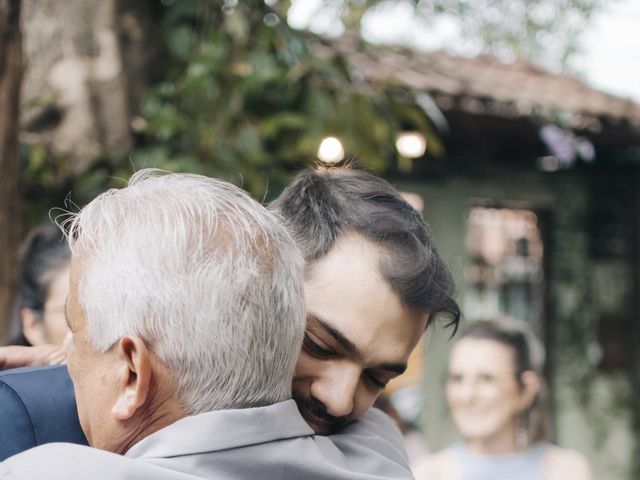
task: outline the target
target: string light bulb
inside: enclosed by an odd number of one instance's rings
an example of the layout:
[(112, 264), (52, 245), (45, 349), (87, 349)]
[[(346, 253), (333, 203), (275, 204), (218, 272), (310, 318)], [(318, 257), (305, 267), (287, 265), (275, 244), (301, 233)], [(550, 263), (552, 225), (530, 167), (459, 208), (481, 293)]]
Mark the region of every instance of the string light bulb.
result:
[(342, 144), (338, 138), (334, 137), (325, 137), (320, 144), (317, 155), (318, 159), (327, 164), (333, 164), (342, 160), (345, 156), (345, 152)]
[(423, 156), (426, 150), (426, 139), (420, 132), (414, 131), (407, 131), (399, 134), (396, 139), (396, 148), (401, 155), (406, 158), (418, 158)]

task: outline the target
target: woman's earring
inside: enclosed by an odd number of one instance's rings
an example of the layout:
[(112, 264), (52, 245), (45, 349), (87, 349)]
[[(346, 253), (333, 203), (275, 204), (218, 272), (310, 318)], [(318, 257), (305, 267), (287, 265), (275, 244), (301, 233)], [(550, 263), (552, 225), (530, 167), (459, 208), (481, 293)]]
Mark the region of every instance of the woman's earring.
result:
[(522, 416), (518, 420), (518, 424), (516, 432), (516, 445), (519, 450), (523, 450), (527, 448), (529, 444), (529, 435), (528, 435), (526, 422)]

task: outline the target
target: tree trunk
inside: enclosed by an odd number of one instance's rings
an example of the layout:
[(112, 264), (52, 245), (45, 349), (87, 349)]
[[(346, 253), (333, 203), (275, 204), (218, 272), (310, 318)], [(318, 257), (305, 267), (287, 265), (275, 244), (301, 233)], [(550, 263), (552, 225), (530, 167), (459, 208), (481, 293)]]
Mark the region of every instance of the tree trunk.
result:
[(53, 173), (59, 184), (63, 184), (69, 175), (73, 177), (81, 176), (97, 162), (105, 158), (116, 163), (127, 155), (133, 145), (130, 123), (131, 117), (137, 113), (137, 105), (132, 106), (129, 102), (139, 100), (139, 79), (129, 77), (146, 75), (149, 42), (145, 22), (150, 22), (145, 7), (147, 2), (126, 2), (119, 0), (22, 0), (22, 25), (26, 70), (22, 85), (21, 142), (26, 145), (38, 145), (57, 157), (65, 159), (64, 167)]
[(635, 255), (634, 262), (634, 290), (636, 293), (634, 297), (632, 330), (628, 332), (628, 345), (631, 358), (630, 379), (632, 387), (632, 405), (631, 409), (632, 415), (632, 431), (634, 435), (634, 440), (631, 469), (632, 473), (631, 478), (640, 478), (640, 295), (637, 294), (640, 290), (640, 206), (640, 172), (636, 172), (636, 188), (634, 201), (635, 207), (633, 214), (634, 219), (632, 243)]
[(18, 186), (20, 169), (18, 143), (20, 86), (22, 74), (22, 42), (20, 28), (20, 0), (0, 0), (0, 338), (4, 338), (15, 289), (16, 267), (16, 256), (20, 235), (21, 215), (19, 190)]

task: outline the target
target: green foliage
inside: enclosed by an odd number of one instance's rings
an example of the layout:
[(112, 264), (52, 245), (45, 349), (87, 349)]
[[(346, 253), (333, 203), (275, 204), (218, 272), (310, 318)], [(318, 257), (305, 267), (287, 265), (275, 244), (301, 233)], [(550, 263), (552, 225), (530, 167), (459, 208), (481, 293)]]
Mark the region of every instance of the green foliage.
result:
[(199, 172), (242, 183), (245, 188), (259, 196), (277, 193), (286, 182), (289, 172), (313, 161), (322, 138), (331, 134), (341, 139), (348, 155), (355, 155), (364, 166), (374, 171), (383, 171), (394, 158), (394, 136), (400, 123), (394, 110), (392, 101), (383, 90), (365, 90), (353, 82), (341, 56), (319, 57), (312, 52), (309, 35), (291, 29), (265, 2), (255, 0), (240, 2), (176, 2), (161, 11), (163, 71), (169, 73), (151, 89), (142, 106), (146, 146), (133, 153), (130, 159), (136, 168), (156, 167), (179, 171)]
[(69, 181), (71, 175), (68, 159), (62, 156), (50, 154), (45, 147), (38, 145), (27, 147), (22, 147), (21, 152), (22, 173), (21, 184), (22, 195), (25, 200), (23, 207), (24, 211), (24, 219), (23, 223), (27, 228), (48, 221), (48, 215), (50, 207), (62, 207), (62, 201), (71, 188)]
[[(134, 170), (153, 167), (179, 172), (194, 172), (223, 178), (241, 185), (259, 198), (269, 200), (276, 196), (286, 184), (291, 173), (315, 161), (319, 145), (325, 136), (336, 136), (342, 141), (347, 155), (355, 157), (365, 168), (381, 173), (394, 166), (397, 154), (394, 145), (396, 133), (402, 128), (420, 129), (428, 138), (431, 155), (442, 153), (439, 140), (425, 114), (412, 101), (411, 92), (404, 91), (401, 101), (392, 92), (393, 85), (372, 86), (352, 78), (344, 60), (339, 54), (317, 55), (314, 49), (322, 40), (309, 34), (291, 29), (284, 20), (290, 2), (271, 2), (273, 9), (261, 0), (232, 1), (202, 0), (148, 0), (150, 33), (154, 44), (148, 89), (139, 108), (141, 118), (135, 118), (136, 146), (130, 153), (116, 159), (107, 151), (88, 165), (58, 154), (39, 144), (24, 145), (22, 152), (23, 174), (21, 178), (25, 217), (25, 229), (45, 221), (51, 208), (82, 206), (107, 188), (121, 187)], [(47, 93), (29, 103), (27, 107), (55, 104), (55, 96)]]

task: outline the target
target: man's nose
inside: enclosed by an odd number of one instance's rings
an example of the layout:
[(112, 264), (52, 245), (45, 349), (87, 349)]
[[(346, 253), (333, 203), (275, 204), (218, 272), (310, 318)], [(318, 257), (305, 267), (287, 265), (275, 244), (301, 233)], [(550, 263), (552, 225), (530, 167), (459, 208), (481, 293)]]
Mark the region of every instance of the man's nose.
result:
[(328, 414), (337, 417), (342, 417), (348, 415), (353, 411), (355, 398), (360, 378), (360, 371), (357, 367), (349, 368), (336, 369), (330, 372), (321, 378), (317, 379), (311, 386), (311, 395), (325, 406)]

